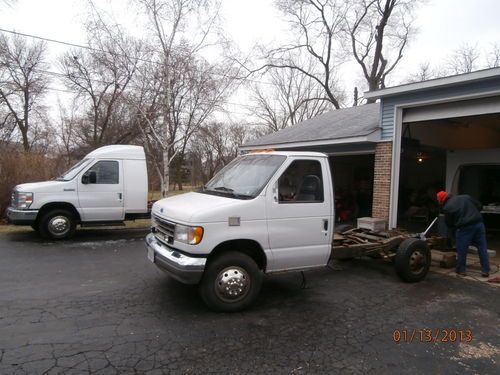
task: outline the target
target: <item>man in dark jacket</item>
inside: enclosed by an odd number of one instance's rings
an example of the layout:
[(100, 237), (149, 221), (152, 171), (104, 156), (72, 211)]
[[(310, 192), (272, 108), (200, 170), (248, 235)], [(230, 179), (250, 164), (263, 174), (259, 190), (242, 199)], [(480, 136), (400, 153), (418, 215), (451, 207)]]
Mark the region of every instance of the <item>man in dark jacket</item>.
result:
[(470, 244), (474, 244), (477, 247), (481, 265), (481, 275), (488, 278), (490, 270), (487, 248), (485, 229), (482, 216), (480, 212), (481, 208), (481, 204), (477, 201), (468, 195), (450, 195), (444, 191), (437, 192), (437, 200), (442, 206), (442, 210), (445, 215), (445, 221), (447, 226), (452, 230), (456, 230), (457, 256), (456, 274), (465, 275), (467, 252)]

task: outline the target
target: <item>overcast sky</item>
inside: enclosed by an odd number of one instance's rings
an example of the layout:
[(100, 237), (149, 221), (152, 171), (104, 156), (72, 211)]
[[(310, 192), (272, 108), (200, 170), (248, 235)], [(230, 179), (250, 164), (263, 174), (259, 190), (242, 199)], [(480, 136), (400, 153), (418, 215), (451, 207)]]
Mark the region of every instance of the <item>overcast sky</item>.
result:
[[(389, 84), (397, 84), (417, 69), (420, 62), (428, 61), (433, 65), (438, 65), (443, 63), (447, 55), (464, 43), (475, 45), (482, 49), (488, 49), (495, 42), (500, 43), (500, 0), (428, 0), (418, 9), (416, 23), (418, 31), (406, 51), (405, 56), (391, 80)], [(85, 36), (82, 26), (86, 12), (86, 0), (18, 0), (11, 8), (0, 3), (0, 28), (81, 44), (85, 44)], [(280, 20), (280, 14), (274, 9), (272, 0), (222, 0), (222, 13), (226, 32), (242, 50), (247, 50), (255, 43), (260, 42), (279, 41), (286, 31), (286, 26)], [(129, 0), (95, 0), (96, 5), (113, 15), (116, 21), (133, 26), (137, 21), (134, 10)], [(349, 85), (346, 89), (351, 90), (360, 69), (355, 68), (346, 70), (344, 80)], [(56, 57), (66, 48), (55, 44), (49, 44), (51, 55)]]

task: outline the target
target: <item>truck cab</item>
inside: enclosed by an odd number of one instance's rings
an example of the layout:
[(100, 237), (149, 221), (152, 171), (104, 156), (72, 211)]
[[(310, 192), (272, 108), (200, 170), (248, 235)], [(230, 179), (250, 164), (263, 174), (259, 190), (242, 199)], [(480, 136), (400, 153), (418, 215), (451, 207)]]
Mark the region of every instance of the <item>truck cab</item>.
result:
[(43, 236), (53, 239), (68, 239), (74, 232), (77, 224), (86, 225), (114, 225), (128, 219), (147, 216), (148, 212), (147, 202), (148, 184), (145, 154), (142, 147), (129, 145), (113, 145), (99, 148), (88, 154), (80, 161), (60, 176), (50, 181), (29, 183), (17, 185), (12, 192), (11, 204), (6, 213), (9, 222), (16, 225), (30, 225)]
[(149, 259), (173, 277), (184, 283), (199, 284), (201, 295), (208, 306), (216, 310), (231, 311), (241, 310), (250, 304), (259, 292), (264, 273), (305, 270), (327, 265), (332, 248), (334, 212), (333, 187), (329, 163), (326, 154), (311, 152), (273, 152), (251, 153), (237, 158), (223, 169), (199, 191), (163, 199), (156, 202), (152, 209), (152, 230), (146, 239)]

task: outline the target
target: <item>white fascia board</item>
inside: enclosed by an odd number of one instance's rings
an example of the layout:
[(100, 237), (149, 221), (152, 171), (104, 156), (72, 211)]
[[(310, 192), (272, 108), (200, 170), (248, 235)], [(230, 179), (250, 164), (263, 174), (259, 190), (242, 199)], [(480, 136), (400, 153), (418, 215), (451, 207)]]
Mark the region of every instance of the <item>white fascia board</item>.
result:
[(500, 113), (500, 98), (495, 96), (483, 98), (481, 101), (467, 101), (451, 102), (427, 106), (410, 107), (403, 113), (403, 122), (413, 122), (430, 120), (461, 117), (496, 113)]
[(298, 147), (319, 146), (330, 145), (347, 144), (362, 143), (372, 143), (379, 142), (381, 137), (381, 129), (377, 128), (372, 132), (364, 136), (350, 137), (312, 141), (296, 142), (285, 143), (277, 144), (271, 144), (248, 146), (241, 146), (239, 149), (242, 151), (246, 151), (258, 149), (281, 149), (283, 148)]
[(365, 92), (363, 97), (366, 99), (375, 99), (403, 93), (408, 93), (431, 88), (440, 88), (457, 84), (466, 83), (496, 77), (500, 77), (500, 68), (493, 68), (479, 71), (446, 77), (433, 79), (425, 81), (397, 86), (378, 90)]

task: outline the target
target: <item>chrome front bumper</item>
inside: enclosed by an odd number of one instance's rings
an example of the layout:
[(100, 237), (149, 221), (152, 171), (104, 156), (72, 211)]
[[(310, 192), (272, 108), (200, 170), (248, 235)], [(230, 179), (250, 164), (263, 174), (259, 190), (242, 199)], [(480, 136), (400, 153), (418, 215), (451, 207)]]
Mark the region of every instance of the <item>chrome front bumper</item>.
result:
[(8, 207), (6, 211), (6, 215), (8, 222), (17, 225), (32, 225), (36, 220), (38, 214), (38, 210), (22, 210), (16, 209), (12, 207)]
[(161, 269), (179, 281), (186, 284), (195, 284), (199, 283), (204, 271), (206, 262), (206, 258), (190, 257), (168, 246), (157, 240), (153, 233), (149, 233), (146, 237), (145, 241), (148, 252), (151, 255), (150, 260)]

